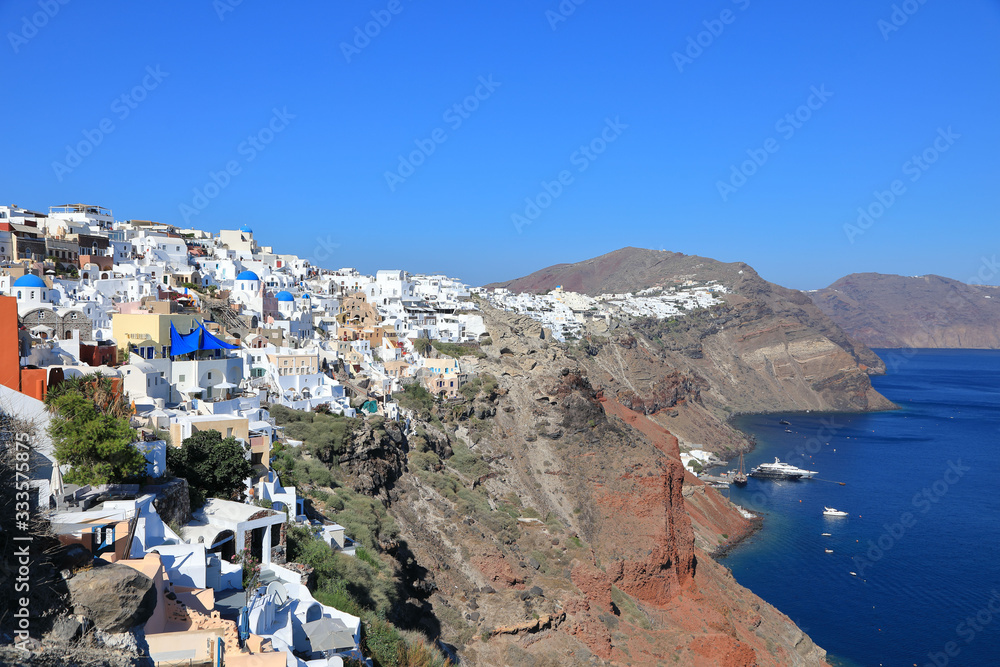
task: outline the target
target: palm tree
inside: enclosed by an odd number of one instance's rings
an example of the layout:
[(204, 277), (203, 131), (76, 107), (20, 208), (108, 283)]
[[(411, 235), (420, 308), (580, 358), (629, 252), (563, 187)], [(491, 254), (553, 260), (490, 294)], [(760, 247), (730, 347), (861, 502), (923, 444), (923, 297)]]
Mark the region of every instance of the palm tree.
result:
[(46, 395), (45, 401), (51, 411), (54, 403), (59, 397), (72, 392), (78, 393), (93, 401), (101, 413), (117, 418), (130, 418), (134, 412), (128, 394), (123, 390), (120, 379), (106, 376), (102, 373), (98, 372), (93, 374), (68, 378), (50, 388)]

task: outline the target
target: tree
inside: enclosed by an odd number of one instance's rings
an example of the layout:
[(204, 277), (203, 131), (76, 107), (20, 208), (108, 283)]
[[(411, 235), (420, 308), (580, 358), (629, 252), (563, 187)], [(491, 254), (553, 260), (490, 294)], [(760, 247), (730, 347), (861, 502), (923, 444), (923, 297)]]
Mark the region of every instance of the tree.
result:
[(427, 356), (430, 354), (432, 347), (431, 341), (425, 337), (418, 337), (414, 342), (414, 349), (422, 356)]
[(52, 411), (52, 406), (62, 397), (67, 394), (79, 394), (94, 402), (99, 412), (117, 418), (127, 419), (133, 415), (133, 409), (127, 394), (122, 389), (120, 380), (106, 376), (99, 372), (90, 375), (68, 378), (49, 389), (45, 401)]
[(191, 487), (201, 491), (205, 497), (219, 497), (225, 499), (237, 497), (244, 487), (244, 480), (253, 474), (252, 466), (246, 458), (244, 449), (234, 437), (223, 438), (220, 432), (215, 430), (200, 431), (184, 440), (181, 447), (170, 447), (167, 451), (167, 466), (176, 476), (185, 478)]
[[(50, 425), (50, 433), (54, 446), (55, 457), (59, 463), (72, 465), (72, 469), (64, 476), (67, 482), (83, 485), (88, 484), (96, 485), (110, 483), (118, 483), (141, 477), (146, 469), (146, 461), (142, 453), (131, 444), (137, 439), (128, 419), (103, 412), (95, 401), (79, 391), (65, 390), (47, 398), (49, 409), (55, 413)], [(109, 399), (109, 405), (117, 405), (117, 400)]]

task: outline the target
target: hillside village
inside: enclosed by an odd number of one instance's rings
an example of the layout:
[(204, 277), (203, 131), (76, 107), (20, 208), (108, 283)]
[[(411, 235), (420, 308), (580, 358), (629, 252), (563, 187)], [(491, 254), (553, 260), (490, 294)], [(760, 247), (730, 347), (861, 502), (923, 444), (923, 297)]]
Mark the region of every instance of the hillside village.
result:
[[(367, 276), (354, 269), (327, 270), (259, 243), (249, 226), (214, 233), (146, 220), (116, 220), (110, 208), (72, 203), (41, 212), (0, 205), (0, 407), (0, 411), (33, 425), (32, 500), (48, 517), (60, 543), (84, 549), (92, 558), (128, 566), (153, 580), (157, 603), (144, 629), (150, 657), (156, 664), (206, 660), (221, 650), (231, 665), (340, 665), (346, 658), (371, 663), (363, 651), (361, 618), (314, 599), (303, 573), (286, 562), (288, 531), (301, 526), (331, 550), (353, 556), (357, 547), (342, 525), (316, 519), (292, 485), (284, 486), (273, 464), (277, 450), (300, 445), (271, 414), (279, 410), (392, 420), (408, 430), (412, 413), (400, 405), (399, 394), (422, 390), (438, 401), (452, 400), (476, 375), (476, 351), (489, 338), (478, 303), (530, 315), (563, 341), (579, 337), (588, 321), (621, 315), (671, 317), (719, 303), (723, 285), (689, 280), (632, 294), (583, 295), (558, 289), (540, 296), (474, 288), (450, 277), (384, 269)], [(57, 459), (50, 432), (53, 411), (45, 399), (61, 385), (83, 387), (91, 378), (109, 385), (126, 403), (124, 410), (146, 464), (144, 483), (70, 484), (64, 478), (73, 467)], [(251, 472), (231, 499), (209, 498), (199, 507), (174, 511), (177, 482), (168, 473), (168, 451), (212, 432), (239, 443)]]
[(608, 320), (616, 316), (651, 317), (659, 319), (682, 316), (685, 312), (701, 308), (707, 308), (723, 302), (715, 294), (728, 291), (716, 281), (703, 281), (684, 279), (672, 285), (648, 288), (633, 294), (602, 294), (596, 297), (564, 290), (560, 286), (545, 294), (514, 293), (504, 288), (499, 288), (486, 292), (485, 299), (496, 308), (527, 315), (550, 328), (554, 337), (562, 342), (579, 338), (587, 323), (594, 320)]

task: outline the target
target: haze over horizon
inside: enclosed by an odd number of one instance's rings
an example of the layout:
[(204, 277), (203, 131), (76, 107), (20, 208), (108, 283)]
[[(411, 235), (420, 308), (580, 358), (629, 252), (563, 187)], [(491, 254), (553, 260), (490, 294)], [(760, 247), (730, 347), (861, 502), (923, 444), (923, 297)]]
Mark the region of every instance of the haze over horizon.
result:
[[(3, 202), (35, 209), (78, 201), (111, 207), (118, 219), (141, 218), (215, 231), (248, 223), (261, 243), (309, 258), (320, 266), (442, 271), (477, 285), (514, 278), (556, 263), (572, 263), (630, 245), (748, 263), (769, 281), (800, 289), (818, 289), (851, 272), (936, 274), (968, 282), (997, 254), (1000, 69), (1000, 3), (991, 1), (843, 3), (820, 6), (736, 0), (698, 7), (667, 7), (648, 1), (625, 7), (570, 0), (495, 6), (431, 5), (399, 0), (277, 9), (229, 0), (199, 3), (180, 13), (174, 4), (35, 2), (0, 5), (5, 75), (11, 99), (2, 111), (9, 156), (2, 166)], [(1000, 283), (1000, 272), (990, 267), (986, 284)]]

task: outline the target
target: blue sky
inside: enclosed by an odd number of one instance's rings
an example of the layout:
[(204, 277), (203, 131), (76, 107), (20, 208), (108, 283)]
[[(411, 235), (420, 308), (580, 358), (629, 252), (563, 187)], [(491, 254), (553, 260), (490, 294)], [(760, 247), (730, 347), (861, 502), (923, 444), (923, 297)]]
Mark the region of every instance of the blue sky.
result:
[[(111, 207), (118, 219), (150, 219), (213, 230), (249, 223), (260, 241), (326, 266), (446, 272), (477, 284), (521, 275), (554, 263), (580, 260), (632, 244), (752, 264), (768, 280), (810, 290), (857, 270), (972, 278), (1000, 248), (1000, 108), (1000, 3), (996, 0), (914, 0), (894, 2), (801, 3), (790, 0), (717, 0), (679, 8), (664, 2), (494, 2), (387, 0), (344, 3), (122, 2), (37, 1), (1, 3), (4, 148), (0, 177), (3, 201), (31, 208), (81, 201)], [(988, 268), (985, 282), (1000, 283)]]

